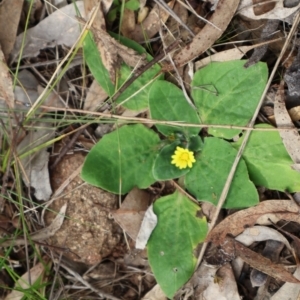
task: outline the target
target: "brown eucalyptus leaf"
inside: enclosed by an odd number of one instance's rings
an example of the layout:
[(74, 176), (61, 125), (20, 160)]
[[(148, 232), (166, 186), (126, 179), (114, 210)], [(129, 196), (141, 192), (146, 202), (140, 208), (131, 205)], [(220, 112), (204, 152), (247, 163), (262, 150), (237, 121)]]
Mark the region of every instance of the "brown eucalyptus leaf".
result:
[(296, 283), (300, 284), (300, 281), (285, 269), (283, 265), (274, 263), (269, 259), (251, 250), (242, 244), (230, 237), (226, 237), (226, 243), (233, 243), (234, 245), (233, 247), (235, 251), (235, 255), (241, 257), (244, 262), (248, 263), (252, 267), (272, 277), (280, 280), (285, 282)]
[(216, 26), (212, 26), (211, 24), (207, 23), (199, 33), (194, 37), (192, 42), (185, 47), (174, 57), (174, 61), (177, 66), (182, 66), (195, 58), (200, 55), (213, 45), (218, 38), (223, 34), (234, 15), (240, 1), (238, 0), (233, 0), (229, 1), (225, 0), (220, 0), (217, 5), (216, 8), (209, 21)]
[[(252, 226), (256, 223), (260, 224), (264, 223), (262, 217), (264, 217), (264, 221), (270, 220), (275, 223), (281, 218), (287, 220), (293, 219), (293, 221), (300, 222), (299, 208), (293, 201), (285, 200), (268, 200), (260, 203), (257, 206), (242, 210), (235, 213), (229, 216), (217, 225), (208, 235), (206, 240), (218, 245), (223, 243), (227, 234), (231, 234), (232, 236), (236, 236), (245, 230), (246, 227)], [(257, 223), (260, 221), (262, 223)]]

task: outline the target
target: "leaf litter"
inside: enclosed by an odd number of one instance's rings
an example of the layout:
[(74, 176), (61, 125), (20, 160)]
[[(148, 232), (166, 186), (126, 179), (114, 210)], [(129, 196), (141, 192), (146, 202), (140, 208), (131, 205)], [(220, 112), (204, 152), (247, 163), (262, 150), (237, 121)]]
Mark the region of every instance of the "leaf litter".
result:
[[(104, 295), (109, 299), (166, 299), (150, 273), (148, 254), (144, 251), (132, 251), (135, 246), (133, 242), (138, 237), (145, 211), (149, 211), (151, 200), (142, 207), (129, 208), (124, 206), (128, 200), (119, 197), (120, 208), (116, 210), (117, 197), (110, 193), (83, 183), (78, 175), (84, 157), (73, 152), (88, 152), (97, 139), (92, 127), (85, 126), (73, 142), (74, 131), (80, 131), (80, 126), (87, 117), (87, 123), (100, 123), (100, 119), (89, 120), (90, 116), (81, 116), (72, 113), (73, 108), (94, 111), (103, 106), (108, 113), (115, 112), (109, 95), (99, 90), (91, 75), (85, 77), (85, 68), (68, 67), (64, 79), (71, 95), (66, 102), (61, 102), (61, 95), (53, 91), (31, 118), (30, 123), (24, 116), (42, 93), (40, 83), (49, 80), (49, 74), (53, 74), (57, 58), (64, 55), (66, 47), (72, 47), (80, 34), (80, 23), (74, 6), (63, 1), (52, 3), (59, 6), (58, 10), (39, 1), (33, 1), (29, 27), (25, 32), (19, 17), (9, 18), (12, 13), (19, 15), (21, 6), (6, 0), (0, 7), (0, 15), (4, 16), (6, 11), (11, 24), (8, 31), (0, 30), (0, 42), (4, 55), (1, 59), (0, 81), (1, 113), (3, 120), (1, 134), (2, 180), (1, 197), (7, 205), (2, 205), (1, 211), (6, 224), (15, 224), (4, 233), (5, 240), (1, 246), (16, 245), (26, 245), (31, 239), (39, 249), (45, 249), (55, 257), (63, 256), (62, 261), (52, 260), (58, 269), (62, 268), (82, 284), (82, 294), (86, 288), (100, 297)], [(299, 207), (291, 200), (283, 200), (281, 193), (276, 199), (272, 190), (264, 189), (258, 205), (227, 215), (219, 216), (220, 223), (214, 227), (214, 220), (206, 240), (220, 248), (226, 255), (215, 255), (211, 261), (219, 260), (223, 266), (209, 266), (211, 273), (202, 262), (191, 280), (177, 292), (173, 299), (194, 297), (239, 299), (241, 295), (247, 296), (237, 289), (237, 279), (247, 267), (253, 287), (260, 286), (257, 295), (261, 295), (260, 288), (265, 288), (272, 299), (283, 299), (289, 291), (291, 300), (297, 298), (299, 271), (296, 265), (298, 258), (293, 248), (299, 237), (292, 235), (289, 228), (282, 230), (277, 224), (293, 223), (299, 230)], [(238, 1), (210, 3), (212, 11), (206, 6), (191, 7), (192, 3), (183, 4), (173, 15), (174, 2), (168, 2), (168, 13), (152, 2), (148, 16), (140, 23), (135, 20), (135, 12), (124, 11), (123, 17), (130, 23), (120, 25), (123, 34), (134, 40), (151, 45), (148, 49), (154, 57), (167, 39), (182, 39), (181, 49), (171, 53), (176, 67), (182, 67), (197, 58), (197, 63), (191, 67), (197, 69), (212, 61), (227, 61), (242, 58), (247, 52), (263, 44), (250, 40), (246, 43), (228, 30), (233, 20), (240, 22), (239, 15), (248, 18), (249, 23), (266, 19), (274, 20), (279, 23), (278, 30), (282, 32), (282, 20), (292, 26), (300, 4), (286, 6), (285, 0), (269, 5), (262, 5), (257, 1)], [(279, 133), (294, 164), (298, 164), (298, 123), (290, 120), (287, 112), (298, 106), (297, 76), (299, 67), (294, 49), (298, 50), (298, 44), (289, 45), (290, 54), (286, 54), (284, 81), (289, 89), (284, 94), (284, 83), (272, 85), (278, 90), (272, 104)], [(102, 59), (112, 84), (117, 80), (121, 65), (125, 62), (135, 72), (147, 64), (143, 55), (138, 54), (108, 34), (108, 30), (115, 29), (116, 23), (104, 22), (104, 17), (113, 2), (109, 1), (99, 8), (100, 17), (93, 24), (93, 29)], [(110, 281), (103, 281), (100, 289), (96, 288), (90, 278), (83, 275), (93, 265), (105, 266), (105, 259), (112, 261), (117, 271), (112, 273)], [(161, 191), (155, 184), (147, 192), (136, 189), (135, 202), (140, 205), (146, 193), (151, 199), (174, 192), (167, 183)], [(61, 159), (60, 172), (56, 169), (49, 174), (49, 166), (57, 155), (55, 138), (64, 140), (62, 148), (69, 148)], [(18, 68), (16, 62), (23, 57), (21, 64), (30, 72), (22, 76), (29, 81), (20, 80), (23, 71), (16, 76), (22, 84), (15, 86), (8, 70)], [(88, 11), (98, 5), (97, 1), (76, 1), (81, 17), (85, 18), (84, 4)], [(13, 222), (13, 215), (18, 211), (25, 217), (30, 233), (25, 235), (27, 227)], [(21, 193), (17, 171), (9, 168), (18, 163), (24, 186)], [(111, 286), (116, 283), (123, 287), (125, 283), (137, 288), (115, 291)], [(259, 186), (270, 178), (255, 182), (256, 168), (249, 172), (251, 179)], [(46, 228), (39, 216), (40, 206), (45, 208)], [(233, 45), (224, 47), (218, 39), (226, 36)], [(14, 237), (14, 232), (21, 226), (26, 238)], [(269, 290), (270, 280), (278, 286), (276, 294)], [(164, 63), (165, 58), (160, 61), (164, 70), (172, 70), (170, 63)], [(49, 57), (53, 57), (52, 67), (44, 67)], [(23, 199), (22, 208), (9, 200), (18, 200)], [(205, 283), (199, 281), (206, 273), (211, 275)], [(95, 269), (95, 276), (105, 273), (104, 269)], [(33, 269), (28, 268), (22, 274), (27, 278)], [(45, 4), (48, 14), (41, 14), (40, 8)], [(210, 220), (217, 218), (218, 210), (212, 215), (207, 215)], [(68, 114), (61, 114), (60, 108), (69, 109)], [(277, 39), (279, 46), (284, 48), (283, 39)], [(12, 152), (5, 153), (7, 142)], [(29, 217), (32, 212), (36, 219), (33, 223)], [(126, 282), (122, 277), (121, 272), (127, 273)], [(264, 49), (272, 49), (266, 41)], [(125, 231), (129, 239), (121, 238)], [(108, 218), (110, 212), (114, 217), (114, 221)], [(153, 229), (143, 225), (150, 233)], [(5, 298), (14, 296), (15, 290)], [(258, 277), (264, 277), (263, 281), (258, 282)], [(194, 21), (196, 13), (201, 17)], [(175, 25), (169, 28), (171, 19)], [(273, 53), (273, 61), (279, 54)], [(239, 258), (245, 262), (235, 263)], [(148, 240), (149, 232), (142, 243)], [(72, 288), (68, 288), (67, 293), (72, 293)], [(290, 187), (277, 190), (287, 191)], [(247, 165), (247, 158), (246, 151), (244, 157)], [(208, 22), (201, 23), (204, 17)], [(131, 170), (129, 163), (125, 168)], [(35, 276), (28, 280), (34, 282)], [(180, 17), (174, 22), (175, 15)], [(21, 33), (17, 36), (17, 27)], [(132, 269), (137, 274), (131, 275)], [(18, 193), (10, 193), (16, 189)]]

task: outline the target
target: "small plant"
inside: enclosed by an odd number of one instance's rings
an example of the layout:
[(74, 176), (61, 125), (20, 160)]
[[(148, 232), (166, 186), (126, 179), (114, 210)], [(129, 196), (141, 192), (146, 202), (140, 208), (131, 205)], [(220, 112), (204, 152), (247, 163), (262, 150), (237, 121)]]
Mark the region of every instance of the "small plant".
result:
[[(141, 124), (125, 125), (106, 135), (93, 147), (87, 156), (82, 171), (82, 178), (89, 183), (116, 194), (127, 194), (133, 187), (146, 188), (157, 181), (180, 178), (181, 185), (198, 200), (210, 202), (216, 205), (241, 142), (230, 142), (232, 138), (242, 133), (242, 129), (228, 129), (229, 125), (240, 126), (247, 126), (257, 106), (267, 80), (267, 66), (263, 63), (259, 63), (246, 70), (243, 66), (246, 61), (231, 61), (220, 63), (213, 63), (195, 73), (192, 83), (192, 96), (196, 109), (187, 102), (182, 91), (174, 85), (164, 80), (157, 80), (147, 87), (147, 101), (141, 101), (149, 109), (152, 119), (165, 122), (157, 122), (156, 128), (159, 133)], [(147, 243), (149, 261), (156, 279), (167, 296), (171, 299), (176, 292), (193, 274), (196, 262), (193, 252), (198, 244), (204, 241), (207, 233), (206, 219), (197, 217), (198, 206), (178, 191), (172, 194), (158, 199), (154, 204), (154, 210), (158, 218), (158, 224)], [(291, 168), (292, 162), (281, 141), (279, 134), (273, 131), (258, 131), (262, 127), (270, 127), (261, 124), (252, 134), (235, 174), (223, 208), (241, 208), (253, 206), (259, 202), (256, 185), (278, 190), (293, 192), (300, 190), (300, 174)], [(204, 123), (208, 129), (209, 136), (202, 140), (199, 134)], [(135, 97), (125, 103), (130, 107), (142, 106)], [(223, 125), (223, 128), (209, 127), (211, 125)], [(282, 159), (274, 162), (278, 156)]]

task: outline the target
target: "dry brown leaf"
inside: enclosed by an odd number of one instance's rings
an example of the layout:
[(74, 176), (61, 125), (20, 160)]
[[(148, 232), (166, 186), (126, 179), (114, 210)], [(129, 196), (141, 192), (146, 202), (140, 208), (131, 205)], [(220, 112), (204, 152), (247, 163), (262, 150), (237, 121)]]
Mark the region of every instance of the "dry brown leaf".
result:
[(22, 10), (24, 0), (8, 0), (10, 1), (5, 1), (1, 3), (0, 8), (0, 44), (5, 57), (8, 62), (9, 55), (13, 49), (17, 34), (17, 31)]
[(84, 110), (93, 111), (97, 111), (98, 108), (100, 108), (104, 101), (108, 96), (106, 92), (103, 89), (98, 83), (95, 79), (92, 84), (88, 90), (84, 104)]
[(279, 87), (275, 97), (274, 106), (274, 112), (276, 123), (278, 128), (291, 128), (287, 130), (280, 130), (279, 133), (286, 149), (288, 153), (292, 159), (295, 164), (292, 168), (299, 170), (300, 166), (295, 166), (300, 163), (300, 137), (297, 130), (294, 125), (289, 115), (285, 106), (284, 95), (284, 82), (282, 81)]
[[(281, 286), (281, 288), (269, 299), (272, 300), (281, 300), (286, 299), (293, 300), (297, 300), (299, 299), (300, 289), (300, 285), (298, 284), (287, 282)], [(293, 275), (298, 279), (300, 279), (300, 266), (297, 266), (297, 268)]]
[(286, 282), (296, 283), (300, 284), (300, 281), (285, 269), (282, 265), (274, 263), (269, 259), (264, 257), (261, 255), (251, 250), (237, 241), (230, 237), (227, 237), (225, 241), (226, 244), (233, 244), (232, 247), (235, 251), (235, 255), (238, 256), (252, 267), (272, 277), (280, 280)]
[[(53, 47), (59, 45), (63, 45), (70, 47), (74, 45), (80, 34), (80, 27), (76, 18), (77, 14), (74, 4), (72, 3), (56, 11), (33, 27), (26, 31), (25, 44), (24, 41), (24, 32), (18, 36), (11, 55), (11, 62), (13, 62), (21, 51), (22, 55), (22, 58), (35, 56), (39, 54), (40, 50), (49, 47)], [(83, 17), (85, 16), (82, 1), (77, 1), (76, 4), (80, 13)]]
[(217, 27), (213, 27), (211, 24), (206, 24), (200, 32), (194, 37), (192, 42), (181, 50), (174, 58), (174, 61), (177, 66), (182, 66), (195, 58), (201, 54), (214, 44), (214, 43), (223, 33), (226, 29), (232, 18), (237, 8), (240, 1), (238, 0), (233, 0), (229, 1), (225, 0), (220, 0), (217, 5), (216, 8), (209, 21)]
[(275, 224), (274, 219), (271, 215), (272, 215), (278, 218), (287, 219), (291, 220), (291, 217), (295, 222), (300, 222), (299, 208), (294, 202), (287, 200), (269, 200), (260, 203), (256, 206), (237, 212), (229, 216), (224, 220), (217, 225), (209, 234), (206, 239), (206, 241), (210, 241), (217, 245), (222, 244), (224, 241), (227, 234), (232, 234), (230, 235), (236, 236), (242, 232), (243, 232), (246, 227), (252, 226), (258, 221), (260, 217), (270, 218)]
[[(162, 25), (162, 23), (165, 23), (169, 17), (169, 15), (166, 11), (162, 9), (156, 4), (155, 4), (153, 8), (148, 15), (143, 21), (141, 24), (137, 24), (134, 29), (128, 37), (138, 42), (144, 41), (150, 38), (151, 38), (158, 32)], [(170, 7), (171, 9), (174, 5), (175, 1), (173, 0), (168, 3), (169, 8)]]
[(134, 188), (127, 196), (118, 210), (110, 212), (114, 219), (127, 234), (135, 241), (138, 234), (146, 211), (149, 205), (150, 201), (150, 195), (145, 191)]
[(300, 6), (300, 2), (297, 6), (290, 8), (288, 8), (284, 6), (284, 1), (282, 0), (274, 1), (275, 5), (274, 8), (264, 13), (257, 15), (254, 12), (252, 0), (242, 0), (238, 8), (238, 13), (243, 16), (244, 16), (253, 20), (268, 19), (277, 19), (281, 20), (286, 18), (288, 17), (297, 11)]

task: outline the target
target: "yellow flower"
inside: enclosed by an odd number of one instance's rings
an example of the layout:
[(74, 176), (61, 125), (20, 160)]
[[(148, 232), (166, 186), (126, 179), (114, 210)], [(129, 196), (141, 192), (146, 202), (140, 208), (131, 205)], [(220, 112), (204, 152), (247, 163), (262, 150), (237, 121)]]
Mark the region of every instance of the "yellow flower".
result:
[(193, 152), (188, 150), (180, 147), (178, 145), (173, 156), (172, 154), (172, 159), (171, 164), (176, 164), (174, 165), (180, 169), (183, 169), (188, 167), (190, 168), (192, 167), (192, 163), (193, 163), (197, 160), (195, 160)]

